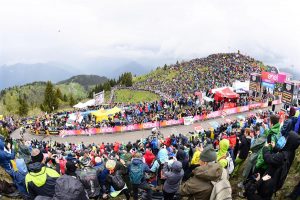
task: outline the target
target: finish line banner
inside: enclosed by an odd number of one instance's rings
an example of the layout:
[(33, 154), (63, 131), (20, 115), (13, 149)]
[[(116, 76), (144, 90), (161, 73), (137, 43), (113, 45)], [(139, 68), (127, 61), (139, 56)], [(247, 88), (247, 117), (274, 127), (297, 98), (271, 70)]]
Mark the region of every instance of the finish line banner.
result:
[[(268, 103), (254, 103), (256, 104), (252, 104), (245, 106), (239, 107), (216, 111), (210, 113), (205, 116), (203, 115), (197, 115), (193, 117), (192, 116), (186, 117), (176, 120), (169, 120), (158, 122), (151, 122), (139, 124), (135, 124), (126, 126), (104, 127), (98, 128), (92, 128), (84, 130), (62, 130), (58, 133), (61, 137), (78, 135), (90, 135), (110, 133), (126, 132), (144, 130), (151, 129), (155, 127), (165, 127), (179, 125), (190, 125), (197, 121), (201, 121), (207, 119), (211, 119), (219, 117), (223, 116), (222, 115), (222, 113), (226, 113), (226, 115), (230, 115), (238, 113), (246, 112), (253, 109), (258, 108), (264, 108), (268, 107)], [(277, 100), (272, 102), (272, 104), (276, 105), (281, 104), (281, 100)]]

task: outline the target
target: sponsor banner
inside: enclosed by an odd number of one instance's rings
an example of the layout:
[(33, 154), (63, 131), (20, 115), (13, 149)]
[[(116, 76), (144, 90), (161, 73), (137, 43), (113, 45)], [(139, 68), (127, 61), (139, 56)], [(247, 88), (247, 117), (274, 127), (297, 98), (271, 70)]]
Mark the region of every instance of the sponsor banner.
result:
[(262, 86), (267, 88), (274, 89), (275, 88), (275, 84), (270, 83), (266, 82), (262, 82)]
[(171, 120), (160, 122), (160, 127), (164, 127), (168, 126), (179, 125), (184, 124), (184, 119), (182, 118), (178, 120)]
[(194, 121), (199, 121), (204, 119), (205, 118), (201, 115), (197, 115), (195, 116), (194, 117)]
[[(151, 122), (140, 124), (136, 124), (125, 126), (108, 127), (96, 128), (92, 128), (85, 130), (60, 130), (59, 135), (62, 137), (66, 136), (83, 135), (91, 135), (107, 133), (114, 133), (121, 132), (136, 131), (146, 129), (151, 129), (155, 127), (164, 127), (184, 124), (185, 125), (190, 125), (194, 123), (194, 121), (199, 121), (205, 119), (205, 117), (203, 116), (197, 115), (195, 116), (185, 117), (178, 120), (171, 120), (160, 122)], [(206, 119), (209, 119), (219, 117), (223, 114), (221, 113), (226, 113), (226, 115), (230, 115), (238, 113), (243, 112), (249, 111), (251, 109), (268, 107), (268, 103), (267, 102), (265, 103), (259, 103), (251, 104), (248, 106), (243, 106), (234, 108), (226, 109), (222, 111), (217, 111), (209, 113), (206, 117)], [(276, 100), (271, 103), (274, 104), (281, 104), (281, 100)], [(50, 134), (59, 134), (57, 133), (59, 132), (51, 131), (50, 130)], [(195, 129), (196, 131), (196, 126)]]
[(222, 111), (215, 111), (213, 112), (212, 112), (207, 115), (207, 119), (219, 117), (221, 116)]
[(249, 105), (249, 109), (253, 109), (261, 107), (261, 103), (254, 103), (256, 104), (251, 104)]
[(282, 95), (282, 101), (285, 103), (291, 104), (293, 100), (293, 96), (294, 86), (293, 84), (289, 83), (286, 82), (284, 85)]
[(184, 121), (184, 125), (190, 125), (194, 123), (194, 118), (191, 116), (187, 116), (189, 117), (183, 117)]
[(271, 84), (278, 83), (284, 83), (286, 80), (286, 74), (277, 74), (270, 72), (264, 72), (266, 71), (262, 72), (262, 81), (268, 83), (273, 83)]
[(242, 107), (237, 107), (237, 111), (238, 113), (242, 112), (246, 112), (249, 111), (249, 106), (240, 106)]
[(151, 123), (153, 122), (149, 122), (145, 123), (140, 124), (142, 125), (142, 129), (150, 129), (155, 127), (159, 127), (159, 122), (157, 122)]

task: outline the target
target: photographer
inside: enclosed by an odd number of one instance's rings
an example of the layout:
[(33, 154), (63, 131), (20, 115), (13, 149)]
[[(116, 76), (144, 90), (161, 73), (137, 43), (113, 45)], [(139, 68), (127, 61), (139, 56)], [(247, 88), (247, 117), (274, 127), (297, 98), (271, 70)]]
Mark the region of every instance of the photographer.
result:
[(4, 143), (2, 139), (0, 139), (0, 166), (4, 168), (7, 173), (11, 175), (9, 176), (13, 176), (13, 171), (11, 163), (11, 159), (12, 161), (15, 157), (15, 154), (13, 149), (12, 148), (11, 149), (12, 145), (11, 141)]

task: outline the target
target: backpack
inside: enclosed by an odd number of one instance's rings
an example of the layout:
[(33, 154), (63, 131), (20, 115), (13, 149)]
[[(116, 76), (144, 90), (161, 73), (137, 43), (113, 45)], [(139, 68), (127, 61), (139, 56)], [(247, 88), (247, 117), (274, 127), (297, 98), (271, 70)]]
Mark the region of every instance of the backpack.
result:
[(130, 168), (129, 177), (132, 184), (141, 184), (142, 180), (144, 177), (144, 165), (142, 162), (137, 164), (132, 163)]
[(115, 174), (117, 175), (110, 175), (112, 183), (113, 188), (117, 191), (118, 191), (122, 190), (125, 186), (125, 183), (121, 175)]
[(74, 177), (66, 175), (64, 175), (57, 179), (55, 187), (55, 193), (54, 198), (57, 199), (65, 199), (74, 200), (78, 199), (87, 200), (89, 199), (84, 187), (80, 180)]
[(210, 200), (232, 200), (232, 191), (230, 183), (228, 179), (227, 178), (227, 172), (224, 168), (223, 171), (223, 172), (220, 180), (216, 182), (212, 181), (211, 182), (213, 186), (213, 189), (211, 193)]

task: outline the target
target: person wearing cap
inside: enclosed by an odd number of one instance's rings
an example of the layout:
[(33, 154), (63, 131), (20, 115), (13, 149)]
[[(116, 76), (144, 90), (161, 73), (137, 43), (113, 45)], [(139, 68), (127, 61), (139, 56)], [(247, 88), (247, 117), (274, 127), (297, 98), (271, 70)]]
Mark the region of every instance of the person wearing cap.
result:
[(193, 176), (186, 181), (186, 182), (181, 185), (180, 189), (180, 193), (182, 197), (188, 197), (189, 199), (202, 200), (209, 200), (210, 198), (211, 193), (213, 189), (213, 184), (212, 186), (211, 181), (216, 181), (220, 179), (222, 175), (223, 171), (223, 170), (222, 166), (218, 163), (216, 162), (217, 158), (217, 155), (215, 151), (212, 147), (211, 145), (207, 145), (201, 153), (199, 162), (200, 166), (194, 169), (193, 172)]
[(83, 157), (80, 162), (83, 167), (81, 170), (77, 170), (76, 173), (80, 180), (83, 184), (88, 194), (89, 198), (94, 199), (98, 199), (101, 194), (101, 190), (97, 175), (97, 170), (91, 166), (91, 159), (88, 157), (85, 158)]
[(54, 170), (45, 166), (44, 163), (45, 160), (42, 152), (38, 149), (33, 149), (31, 155), (31, 161), (28, 166), (28, 172), (25, 178), (25, 182), (28, 193), (29, 193), (30, 199), (35, 199), (36, 196), (41, 195), (51, 197), (53, 197), (54, 193), (56, 180), (61, 176)]

